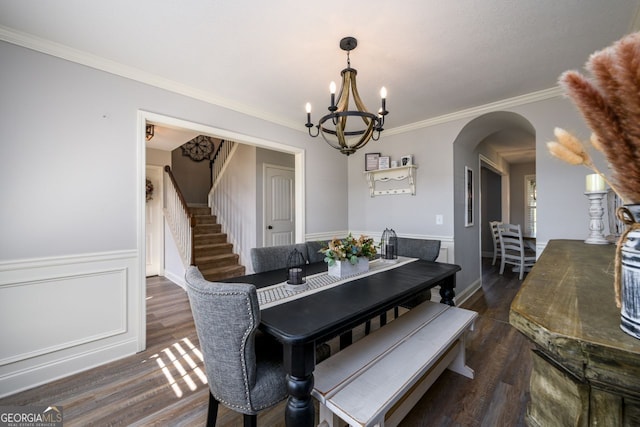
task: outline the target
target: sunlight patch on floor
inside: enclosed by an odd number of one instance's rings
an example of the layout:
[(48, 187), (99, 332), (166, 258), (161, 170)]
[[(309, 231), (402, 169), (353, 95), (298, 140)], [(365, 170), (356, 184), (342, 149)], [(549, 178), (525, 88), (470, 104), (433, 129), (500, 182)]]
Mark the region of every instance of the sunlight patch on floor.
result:
[[(203, 364), (203, 356), (200, 350), (187, 338), (182, 339), (152, 356), (155, 360), (170, 386), (178, 398), (182, 397), (184, 393), (182, 387), (186, 386), (189, 390), (193, 391), (197, 390), (198, 385), (192, 377), (192, 374), (196, 377), (200, 384), (207, 385), (207, 379), (202, 369), (196, 362), (194, 358)], [(171, 368), (173, 366), (173, 374)]]

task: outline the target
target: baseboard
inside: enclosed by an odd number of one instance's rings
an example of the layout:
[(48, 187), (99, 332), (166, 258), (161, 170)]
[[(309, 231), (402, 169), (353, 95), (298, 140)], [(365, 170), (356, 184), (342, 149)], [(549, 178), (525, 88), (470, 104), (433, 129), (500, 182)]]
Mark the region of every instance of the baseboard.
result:
[(25, 366), (21, 369), (17, 369), (5, 375), (0, 375), (0, 398), (4, 397), (48, 383), (75, 374), (130, 356), (137, 352), (137, 342), (134, 338), (130, 340), (116, 343), (116, 344), (81, 353), (72, 354), (67, 357), (31, 366)]
[(460, 306), (462, 304), (472, 296), (476, 291), (480, 290), (482, 286), (481, 279), (477, 279), (479, 280), (474, 281), (471, 285), (464, 289), (461, 293), (455, 295), (454, 299), (456, 306)]
[(164, 277), (176, 284), (186, 291), (186, 282), (184, 276), (184, 274), (181, 276), (169, 271), (165, 270), (165, 274)]

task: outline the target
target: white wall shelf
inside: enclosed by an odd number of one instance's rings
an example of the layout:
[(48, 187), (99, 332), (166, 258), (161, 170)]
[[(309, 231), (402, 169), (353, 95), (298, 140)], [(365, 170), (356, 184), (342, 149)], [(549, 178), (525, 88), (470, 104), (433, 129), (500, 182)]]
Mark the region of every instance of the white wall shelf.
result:
[[(364, 173), (368, 183), (371, 197), (382, 195), (407, 194), (415, 195), (415, 176), (417, 165), (410, 165), (393, 168), (366, 171)], [(386, 189), (376, 189), (376, 183), (381, 182), (389, 182), (392, 181), (404, 181), (402, 186), (398, 188)]]

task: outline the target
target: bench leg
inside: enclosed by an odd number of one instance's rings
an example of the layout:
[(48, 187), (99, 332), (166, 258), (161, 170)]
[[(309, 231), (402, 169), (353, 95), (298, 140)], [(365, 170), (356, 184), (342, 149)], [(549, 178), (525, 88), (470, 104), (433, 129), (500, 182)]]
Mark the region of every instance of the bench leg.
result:
[(464, 337), (461, 337), (454, 345), (458, 347), (456, 356), (452, 361), (447, 368), (452, 371), (469, 378), (473, 379), (475, 374), (473, 369), (466, 365), (466, 357)]
[(319, 422), (318, 427), (339, 427), (341, 423), (340, 418), (336, 415), (323, 404), (319, 402)]

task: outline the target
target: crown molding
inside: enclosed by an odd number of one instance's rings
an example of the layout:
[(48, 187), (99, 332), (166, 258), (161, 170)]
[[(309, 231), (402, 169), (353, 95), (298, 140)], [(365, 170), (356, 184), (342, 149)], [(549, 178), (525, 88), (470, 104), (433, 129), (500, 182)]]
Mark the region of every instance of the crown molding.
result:
[[(156, 75), (151, 73), (110, 60), (48, 40), (24, 33), (8, 27), (0, 25), (0, 40), (16, 45), (123, 77), (228, 109), (305, 133), (307, 129), (302, 129), (299, 122), (285, 119), (234, 101)], [(485, 113), (517, 106), (563, 95), (560, 86), (547, 89), (447, 114), (402, 126), (385, 130), (385, 135), (392, 135), (404, 133), (461, 119), (480, 116)], [(640, 24), (640, 9), (633, 24)]]
[(505, 99), (491, 103), (466, 109), (413, 123), (405, 126), (401, 126), (384, 131), (386, 135), (391, 135), (404, 133), (445, 123), (461, 119), (476, 117), (485, 113), (507, 109), (522, 105), (544, 100), (560, 96), (563, 96), (563, 90), (558, 86), (514, 97)]
[(203, 91), (154, 74), (76, 49), (4, 26), (0, 26), (0, 40), (32, 50), (36, 51), (123, 77), (192, 98), (235, 111), (257, 118), (297, 130), (300, 130), (300, 123), (285, 119), (231, 100), (217, 96), (209, 92)]

